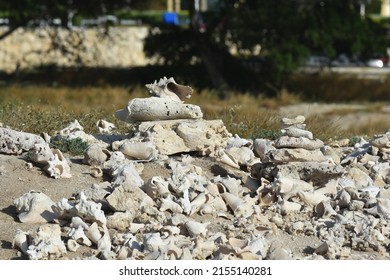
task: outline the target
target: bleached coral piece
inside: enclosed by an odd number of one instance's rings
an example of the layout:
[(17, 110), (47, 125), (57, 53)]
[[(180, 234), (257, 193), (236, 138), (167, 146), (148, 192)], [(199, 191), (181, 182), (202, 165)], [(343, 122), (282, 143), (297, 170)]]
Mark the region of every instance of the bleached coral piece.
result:
[(61, 239), (61, 230), (59, 224), (46, 224), (41, 226), (40, 226), (35, 237), (33, 237), (32, 241), (28, 248), (27, 253), (28, 257), (32, 260), (49, 259), (56, 259), (63, 256), (67, 251), (64, 243)]
[(60, 150), (56, 149), (51, 150), (53, 151), (54, 157), (49, 160), (48, 165), (44, 167), (44, 170), (52, 177), (56, 179), (61, 178), (68, 178), (72, 177), (71, 173), (70, 172), (70, 167), (67, 160), (66, 159), (63, 155)]
[(150, 84), (146, 84), (148, 91), (151, 96), (157, 96), (163, 98), (169, 98), (173, 100), (178, 102), (182, 102), (184, 98), (190, 98), (193, 91), (192, 87), (177, 84), (173, 77), (169, 78), (163, 77), (157, 83), (157, 80)]
[(14, 200), (13, 204), (16, 208), (16, 210), (19, 214), (18, 215), (19, 220), (23, 223), (33, 224), (40, 223), (51, 222), (56, 218), (56, 214), (53, 212), (52, 207), (54, 203), (48, 196), (43, 193), (34, 191), (31, 191)]
[(33, 148), (35, 144), (40, 144), (44, 145), (46, 144), (45, 140), (41, 137), (37, 135), (29, 133), (17, 131), (9, 128), (0, 127), (0, 153), (11, 154), (20, 154), (24, 151), (28, 151)]
[(115, 116), (119, 120), (130, 123), (148, 121), (165, 120), (184, 119), (199, 119), (203, 117), (203, 114), (199, 106), (190, 104), (183, 104), (174, 100), (166, 98), (152, 97), (147, 98), (135, 98), (130, 100), (126, 107), (123, 109), (116, 111)]

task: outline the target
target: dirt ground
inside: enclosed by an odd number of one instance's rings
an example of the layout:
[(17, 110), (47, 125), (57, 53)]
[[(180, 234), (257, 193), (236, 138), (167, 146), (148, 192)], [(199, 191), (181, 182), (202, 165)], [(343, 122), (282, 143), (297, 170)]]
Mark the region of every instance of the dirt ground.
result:
[[(38, 166), (29, 166), (23, 156), (7, 155), (0, 154), (0, 260), (27, 259), (16, 249), (12, 248), (12, 242), (17, 230), (34, 231), (40, 226), (20, 223), (13, 202), (13, 200), (32, 190), (43, 192), (56, 202), (63, 198), (70, 198), (75, 193), (83, 189), (89, 188), (92, 184), (110, 180), (110, 178), (95, 178), (90, 175), (90, 167), (82, 163), (82, 157), (71, 157), (65, 154), (71, 165), (71, 171), (72, 177), (68, 179), (52, 179)], [(286, 248), (291, 251), (296, 259), (304, 259), (313, 253), (314, 249), (322, 243), (316, 236), (294, 235), (279, 231), (275, 238)], [(390, 129), (390, 110), (378, 112), (368, 112), (364, 114), (352, 113), (341, 117), (331, 115), (347, 127), (363, 123), (368, 123), (373, 120), (388, 123)], [(324, 114), (332, 110), (344, 110), (340, 107), (320, 107), (315, 104), (308, 105), (303, 104), (281, 108), (281, 111), (288, 115), (296, 115), (305, 112), (320, 113)], [(154, 175), (169, 176), (169, 170), (157, 163), (145, 163), (143, 172), (141, 176), (145, 181)], [(93, 255), (93, 248), (83, 247), (76, 252), (70, 252), (65, 255), (66, 259), (81, 259)], [(216, 163), (210, 158), (197, 158), (197, 164), (207, 173), (215, 173)], [(351, 259), (382, 259), (383, 257), (375, 252), (352, 252)]]
[[(32, 190), (43, 192), (56, 202), (63, 198), (69, 198), (76, 192), (89, 187), (94, 183), (100, 184), (105, 178), (94, 178), (89, 174), (90, 167), (81, 163), (81, 157), (69, 157), (69, 155), (65, 155), (71, 163), (72, 178), (66, 179), (54, 179), (49, 177), (38, 167), (34, 166), (29, 168), (26, 161), (22, 156), (0, 155), (0, 190), (1, 194), (0, 199), (0, 260), (7, 260), (28, 259), (19, 252), (19, 250), (12, 248), (12, 242), (17, 229), (33, 232), (41, 225), (39, 224), (33, 225), (21, 223), (18, 219), (16, 209), (13, 205), (13, 200)], [(292, 253), (295, 259), (304, 259), (311, 255), (314, 249), (322, 243), (316, 236), (292, 235), (280, 230), (274, 237), (285, 248)], [(141, 177), (146, 180), (152, 176), (157, 175), (168, 176), (168, 171), (162, 166), (156, 163), (149, 163), (144, 165), (144, 169)], [(202, 158), (198, 158), (196, 164), (204, 170), (211, 173), (227, 171), (222, 167), (217, 171), (214, 170), (219, 168), (212, 159)], [(64, 258), (67, 259), (82, 259), (94, 255), (94, 249), (83, 246), (76, 252), (68, 252)], [(353, 252), (351, 259), (379, 259), (384, 258), (374, 252), (369, 253), (365, 252)]]

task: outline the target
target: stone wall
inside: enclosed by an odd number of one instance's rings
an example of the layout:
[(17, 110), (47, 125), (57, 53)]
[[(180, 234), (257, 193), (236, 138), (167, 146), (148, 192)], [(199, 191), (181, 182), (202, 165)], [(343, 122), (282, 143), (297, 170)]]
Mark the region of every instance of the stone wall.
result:
[[(39, 66), (52, 65), (63, 67), (85, 66), (90, 67), (119, 67), (140, 66), (148, 64), (150, 61), (145, 55), (143, 49), (144, 44), (143, 40), (147, 36), (149, 31), (148, 27), (112, 27), (107, 31), (102, 28), (79, 29), (69, 30), (65, 29), (43, 28), (26, 29), (20, 28), (4, 39), (0, 41), (0, 71), (11, 73), (17, 70), (21, 70)], [(6, 27), (0, 28), (0, 34), (6, 31)]]

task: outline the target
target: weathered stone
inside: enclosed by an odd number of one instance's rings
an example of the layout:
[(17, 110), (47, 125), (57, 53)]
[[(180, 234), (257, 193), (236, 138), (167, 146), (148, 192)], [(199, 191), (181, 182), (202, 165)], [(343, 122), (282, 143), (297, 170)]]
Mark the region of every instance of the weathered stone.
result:
[(281, 148), (283, 149), (272, 150), (268, 152), (267, 156), (271, 162), (285, 163), (288, 162), (317, 162), (326, 161), (327, 159), (319, 149), (310, 151), (305, 149), (299, 148), (291, 149), (285, 148)]
[(277, 148), (300, 148), (308, 150), (315, 150), (320, 148), (325, 145), (324, 144), (321, 140), (318, 139), (312, 140), (305, 137), (301, 137), (297, 138), (297, 137), (282, 136), (274, 142), (274, 146)]
[(199, 106), (190, 104), (184, 104), (175, 100), (168, 98), (152, 97), (147, 98), (135, 98), (130, 100), (128, 104), (124, 109), (116, 111), (115, 117), (120, 120), (131, 123), (135, 122), (152, 121), (163, 120), (186, 119), (200, 119), (203, 115)]
[(153, 142), (160, 154), (165, 155), (170, 155), (178, 153), (194, 151), (209, 155), (213, 153), (218, 147), (225, 147), (228, 139), (231, 135), (227, 130), (222, 121), (223, 120), (181, 120), (154, 121), (152, 122), (142, 122), (136, 129), (136, 131), (141, 133), (141, 135), (148, 135), (148, 138)]
[(34, 148), (35, 144), (47, 145), (47, 144), (43, 138), (37, 135), (29, 133), (17, 131), (9, 128), (0, 127), (0, 153), (11, 154), (20, 154), (25, 151), (29, 151), (30, 149)]
[(312, 132), (302, 129), (295, 127), (288, 127), (281, 130), (283, 136), (298, 137), (304, 137), (309, 139), (313, 139), (313, 135)]
[(277, 178), (288, 177), (302, 180), (308, 182), (313, 182), (314, 185), (321, 185), (333, 179), (340, 178), (345, 172), (344, 168), (340, 165), (328, 164), (329, 163), (307, 162), (296, 162), (292, 163), (281, 164), (271, 163), (257, 163), (251, 166), (251, 176), (260, 179), (264, 178), (270, 181), (274, 181), (276, 177)]
[(379, 148), (390, 148), (390, 133), (389, 133), (377, 137), (371, 141), (371, 145), (372, 145)]

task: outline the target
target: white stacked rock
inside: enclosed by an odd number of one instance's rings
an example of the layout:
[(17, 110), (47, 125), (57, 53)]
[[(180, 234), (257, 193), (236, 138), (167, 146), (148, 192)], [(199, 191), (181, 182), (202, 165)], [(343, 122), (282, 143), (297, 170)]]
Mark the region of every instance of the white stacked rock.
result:
[(336, 154), (332, 152), (331, 148), (324, 145), (322, 141), (314, 138), (312, 132), (305, 130), (305, 116), (297, 116), (295, 119), (283, 118), (281, 122), (281, 137), (273, 141), (261, 139), (254, 140), (254, 149), (263, 162), (252, 165), (252, 175), (260, 179), (263, 177), (269, 180), (272, 180), (277, 177), (289, 177), (306, 181), (311, 181), (320, 184), (325, 183), (331, 179), (340, 176), (344, 171), (342, 167), (338, 164), (340, 160)]
[[(173, 78), (168, 79), (165, 77), (146, 86), (151, 96), (147, 98), (137, 98), (130, 100), (127, 106), (123, 109), (116, 112), (115, 115), (117, 119), (133, 124), (132, 138), (113, 143), (113, 149), (117, 149), (121, 151), (129, 157), (141, 160), (150, 160), (155, 158), (157, 154), (164, 155), (169, 155), (186, 152), (199, 152), (204, 155), (211, 155), (216, 151), (218, 147), (225, 146), (229, 137), (231, 136), (221, 120), (202, 120), (203, 114), (199, 106), (183, 103), (185, 98), (190, 98), (193, 91), (191, 87), (177, 84)], [(143, 153), (139, 152), (144, 150), (148, 150)]]

